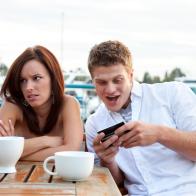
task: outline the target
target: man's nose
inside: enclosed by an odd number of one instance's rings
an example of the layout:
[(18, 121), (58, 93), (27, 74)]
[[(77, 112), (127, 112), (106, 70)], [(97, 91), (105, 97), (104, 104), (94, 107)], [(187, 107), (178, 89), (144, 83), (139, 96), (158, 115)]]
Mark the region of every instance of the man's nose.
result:
[(115, 84), (111, 83), (109, 83), (106, 87), (105, 91), (108, 93), (112, 93), (115, 92), (116, 88)]

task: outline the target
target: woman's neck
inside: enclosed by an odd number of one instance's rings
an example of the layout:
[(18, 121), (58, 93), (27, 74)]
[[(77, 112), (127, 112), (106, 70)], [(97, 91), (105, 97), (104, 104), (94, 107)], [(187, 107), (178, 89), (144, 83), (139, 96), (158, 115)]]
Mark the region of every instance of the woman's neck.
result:
[(48, 115), (50, 111), (52, 103), (50, 98), (47, 102), (42, 105), (38, 107), (32, 109), (35, 111), (35, 112), (38, 118), (38, 119), (42, 119), (47, 118)]

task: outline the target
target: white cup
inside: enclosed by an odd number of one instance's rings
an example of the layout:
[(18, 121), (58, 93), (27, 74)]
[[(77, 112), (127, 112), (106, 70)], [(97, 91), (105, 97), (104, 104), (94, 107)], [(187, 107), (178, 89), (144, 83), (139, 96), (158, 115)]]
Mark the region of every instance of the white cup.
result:
[[(60, 152), (56, 152), (54, 156), (51, 156), (45, 159), (43, 165), (44, 169), (48, 174), (53, 175), (57, 175), (63, 178), (64, 180), (69, 181), (79, 181), (84, 180), (89, 176), (91, 175), (94, 165), (94, 153), (81, 151), (64, 151)], [(49, 169), (47, 167), (47, 163), (52, 160), (56, 161), (55, 162), (55, 166), (56, 172), (49, 171)]]
[(24, 145), (24, 139), (23, 137), (11, 136), (8, 136), (4, 137), (0, 137), (0, 173), (12, 173), (16, 172), (16, 170), (15, 166), (17, 162), (20, 158), (23, 151)]

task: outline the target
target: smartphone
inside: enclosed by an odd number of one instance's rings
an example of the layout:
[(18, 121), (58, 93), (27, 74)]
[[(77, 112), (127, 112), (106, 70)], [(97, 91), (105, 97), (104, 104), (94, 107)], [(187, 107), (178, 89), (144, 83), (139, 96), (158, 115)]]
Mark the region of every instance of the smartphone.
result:
[(102, 139), (101, 141), (103, 142), (110, 138), (114, 133), (116, 129), (117, 129), (126, 123), (122, 122), (121, 122), (119, 123), (107, 128), (97, 132), (99, 134), (103, 132), (105, 135)]

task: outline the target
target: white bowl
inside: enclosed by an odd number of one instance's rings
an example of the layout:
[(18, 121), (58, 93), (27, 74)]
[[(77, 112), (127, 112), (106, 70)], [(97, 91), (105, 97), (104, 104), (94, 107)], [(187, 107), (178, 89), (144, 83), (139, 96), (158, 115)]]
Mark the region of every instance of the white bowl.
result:
[(15, 166), (17, 162), (20, 158), (23, 151), (24, 145), (24, 139), (23, 137), (11, 136), (7, 136), (5, 137), (0, 137), (0, 173), (12, 173), (16, 172)]

